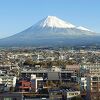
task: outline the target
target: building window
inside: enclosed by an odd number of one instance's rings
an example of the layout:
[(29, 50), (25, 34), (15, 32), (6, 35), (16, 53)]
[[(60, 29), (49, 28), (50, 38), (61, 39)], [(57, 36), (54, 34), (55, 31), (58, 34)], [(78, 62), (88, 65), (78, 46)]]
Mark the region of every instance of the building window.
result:
[(75, 95), (78, 95), (78, 93), (75, 93)]
[(92, 85), (97, 85), (97, 82), (92, 82)]
[(94, 81), (98, 81), (98, 77), (93, 77), (92, 80)]
[(70, 96), (73, 96), (75, 94), (73, 93), (69, 93)]

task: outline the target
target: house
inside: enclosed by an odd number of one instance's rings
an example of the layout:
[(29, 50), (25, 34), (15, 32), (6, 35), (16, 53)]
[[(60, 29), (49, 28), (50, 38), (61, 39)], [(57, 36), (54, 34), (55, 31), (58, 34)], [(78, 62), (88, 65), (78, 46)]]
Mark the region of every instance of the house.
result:
[(32, 87), (31, 84), (31, 82), (27, 80), (19, 80), (16, 85), (16, 91), (23, 92), (30, 92)]

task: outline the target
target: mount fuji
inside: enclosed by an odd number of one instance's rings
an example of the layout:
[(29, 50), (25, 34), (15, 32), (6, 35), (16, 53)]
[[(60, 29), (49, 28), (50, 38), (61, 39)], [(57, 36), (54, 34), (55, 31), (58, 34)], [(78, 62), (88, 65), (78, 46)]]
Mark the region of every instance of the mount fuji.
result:
[(0, 42), (0, 46), (15, 46), (13, 47), (20, 46), (64, 46), (71, 45), (69, 46), (82, 45), (89, 45), (100, 44), (100, 37), (97, 33), (90, 30), (84, 27), (80, 26), (76, 26), (68, 22), (62, 20), (54, 16), (49, 16), (45, 18), (40, 21), (27, 29), (21, 32), (9, 37), (1, 39)]

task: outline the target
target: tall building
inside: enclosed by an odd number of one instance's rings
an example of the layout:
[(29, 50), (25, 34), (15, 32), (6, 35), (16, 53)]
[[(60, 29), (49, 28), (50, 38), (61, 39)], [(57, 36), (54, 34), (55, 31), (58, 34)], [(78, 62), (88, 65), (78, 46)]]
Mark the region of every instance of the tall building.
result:
[[(83, 86), (84, 90), (86, 86), (86, 89), (88, 100), (100, 100), (100, 64), (87, 64), (82, 66), (81, 66), (80, 70), (80, 74), (81, 82), (82, 84), (82, 80), (83, 82), (84, 84), (79, 85), (81, 86), (81, 90)], [(84, 82), (82, 79), (84, 78), (85, 79)]]

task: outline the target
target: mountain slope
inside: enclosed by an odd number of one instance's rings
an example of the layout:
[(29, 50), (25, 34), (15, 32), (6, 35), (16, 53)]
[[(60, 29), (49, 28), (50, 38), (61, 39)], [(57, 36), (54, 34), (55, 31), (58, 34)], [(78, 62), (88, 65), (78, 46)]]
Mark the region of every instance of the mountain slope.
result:
[(54, 46), (59, 45), (57, 46), (64, 45), (78, 45), (95, 44), (99, 44), (100, 42), (100, 37), (96, 35), (96, 33), (86, 28), (81, 26), (82, 27), (77, 27), (74, 25), (64, 21), (54, 16), (49, 16), (45, 18), (34, 25), (23, 31), (14, 35), (0, 40), (0, 46)]

